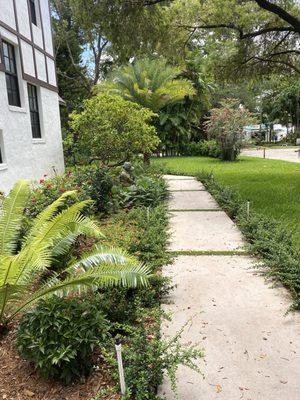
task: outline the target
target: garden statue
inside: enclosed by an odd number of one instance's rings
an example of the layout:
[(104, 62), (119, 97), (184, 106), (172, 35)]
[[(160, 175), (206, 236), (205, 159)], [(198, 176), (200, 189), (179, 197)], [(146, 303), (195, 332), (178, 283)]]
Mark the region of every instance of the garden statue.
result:
[(134, 172), (134, 168), (130, 162), (125, 162), (123, 165), (123, 169), (121, 173), (119, 178), (122, 185), (125, 186), (132, 186), (135, 182)]

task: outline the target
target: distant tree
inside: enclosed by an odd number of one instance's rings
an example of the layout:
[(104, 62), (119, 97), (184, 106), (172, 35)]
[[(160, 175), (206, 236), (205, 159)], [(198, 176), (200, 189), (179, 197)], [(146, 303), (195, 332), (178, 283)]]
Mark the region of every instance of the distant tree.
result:
[(51, 0), (52, 16), (52, 24), (54, 31), (54, 41), (57, 73), (59, 94), (65, 102), (65, 106), (61, 107), (62, 127), (67, 129), (68, 120), (68, 116), (74, 109), (78, 109), (84, 99), (90, 96), (91, 88), (91, 82), (87, 74), (87, 70), (82, 61), (82, 54), (84, 42), (79, 27), (74, 20), (68, 0)]
[(300, 80), (293, 81), (289, 80), (278, 80), (275, 84), (273, 79), (273, 86), (262, 95), (262, 110), (269, 123), (279, 122), (287, 125), (291, 123), (295, 129), (295, 138), (300, 138)]
[(159, 140), (155, 129), (151, 124), (151, 119), (156, 115), (150, 110), (142, 107), (135, 103), (125, 100), (120, 96), (105, 94), (100, 94), (85, 101), (82, 112), (78, 113), (74, 112), (71, 116), (71, 128), (78, 134), (78, 140), (76, 144), (81, 157), (87, 161), (99, 160), (106, 164), (121, 164), (140, 153), (150, 153), (157, 147)]
[(168, 10), (173, 28), (173, 35), (182, 38), (177, 47), (195, 48), (207, 55), (216, 75), (222, 78), (227, 76), (235, 80), (247, 73), (252, 76), (265, 75), (271, 72), (288, 72), (294, 74), (299, 74), (299, 59), (300, 55), (299, 46), (300, 7), (298, 0), (280, 1), (272, 2), (264, 0), (213, 0), (205, 0), (200, 2), (196, 0), (174, 0)]
[(207, 132), (209, 137), (216, 139), (220, 146), (222, 159), (228, 161), (234, 161), (240, 152), (242, 146), (243, 136), (243, 127), (255, 121), (254, 119), (249, 111), (245, 108), (240, 106), (238, 101), (235, 99), (226, 99), (221, 102), (220, 108), (215, 108), (210, 111), (210, 116), (206, 123)]

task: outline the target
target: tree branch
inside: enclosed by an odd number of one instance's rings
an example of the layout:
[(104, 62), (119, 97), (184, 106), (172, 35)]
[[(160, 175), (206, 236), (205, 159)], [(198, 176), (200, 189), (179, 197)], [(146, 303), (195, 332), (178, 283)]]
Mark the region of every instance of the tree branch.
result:
[(282, 20), (286, 22), (293, 27), (296, 32), (300, 33), (300, 20), (296, 17), (295, 17), (278, 5), (267, 0), (254, 0), (259, 6), (260, 7), (276, 15)]
[(187, 25), (178, 25), (178, 27), (184, 28), (193, 31), (197, 29), (217, 29), (221, 28), (230, 29), (237, 31), (239, 33), (239, 37), (241, 40), (249, 38), (252, 38), (272, 32), (295, 32), (294, 28), (290, 27), (270, 27), (261, 29), (253, 32), (245, 33), (243, 32), (242, 28), (239, 27), (233, 24), (208, 24), (206, 25), (191, 26)]

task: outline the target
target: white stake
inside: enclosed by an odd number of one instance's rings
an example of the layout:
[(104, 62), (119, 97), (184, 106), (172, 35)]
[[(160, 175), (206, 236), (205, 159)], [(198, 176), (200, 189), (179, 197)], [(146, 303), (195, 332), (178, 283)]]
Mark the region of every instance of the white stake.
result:
[(125, 380), (123, 364), (122, 357), (122, 347), (121, 343), (115, 345), (117, 356), (118, 365), (120, 384), (121, 389), (121, 393), (124, 397), (126, 391), (126, 387)]
[(250, 201), (247, 201), (247, 206), (246, 210), (247, 214), (247, 219), (249, 219), (250, 215)]

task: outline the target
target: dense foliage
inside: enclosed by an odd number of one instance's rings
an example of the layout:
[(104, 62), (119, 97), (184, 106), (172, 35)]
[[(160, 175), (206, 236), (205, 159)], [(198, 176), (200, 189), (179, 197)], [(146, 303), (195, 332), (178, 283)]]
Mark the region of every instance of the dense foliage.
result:
[(240, 103), (233, 99), (228, 99), (221, 102), (221, 107), (210, 110), (210, 115), (205, 125), (206, 125), (207, 132), (209, 137), (215, 138), (219, 145), (221, 150), (221, 159), (228, 161), (234, 161), (240, 152), (242, 146), (244, 135), (244, 127), (254, 121), (248, 110), (238, 104)]
[(25, 315), (21, 320), (18, 331), (17, 342), (18, 349), (21, 355), (35, 366), (41, 375), (47, 378), (55, 378), (61, 380), (66, 383), (69, 383), (75, 379), (84, 376), (89, 373), (93, 365), (92, 356), (95, 347), (105, 343), (108, 339), (109, 335), (109, 323), (104, 317), (96, 303), (88, 300), (81, 301), (77, 299), (63, 299), (55, 297), (50, 300), (40, 302), (36, 308)]
[[(25, 182), (19, 181), (4, 200), (1, 206), (0, 225), (0, 325), (5, 325), (18, 314), (32, 306), (40, 300), (57, 294), (65, 296), (71, 293), (81, 293), (96, 287), (122, 286), (135, 287), (148, 284), (149, 271), (146, 266), (139, 264), (136, 259), (119, 250), (104, 248), (97, 244), (77, 259), (72, 257), (71, 249), (77, 238), (82, 234), (99, 240), (102, 235), (94, 220), (84, 217), (81, 212), (89, 202), (83, 201), (60, 210), (68, 197), (72, 196), (72, 192), (66, 192), (39, 214), (31, 224), (30, 229), (20, 243), (20, 234), (23, 222), (24, 209), (29, 197), (29, 185)], [(54, 272), (53, 267), (58, 260), (66, 254), (70, 256), (64, 262), (62, 271)], [(40, 277), (47, 277), (41, 285), (34, 285)], [(52, 269), (52, 273), (46, 275)]]
[(151, 153), (157, 146), (159, 142), (155, 129), (150, 123), (155, 114), (148, 109), (142, 108), (135, 103), (124, 99), (119, 96), (104, 94), (99, 94), (84, 102), (83, 110), (79, 113), (73, 113), (71, 117), (71, 127), (77, 134), (77, 140), (74, 144), (78, 149), (81, 158), (89, 162), (93, 160), (99, 160), (103, 163), (107, 164), (110, 162), (123, 162), (140, 153)]
[(186, 144), (182, 146), (180, 153), (185, 156), (204, 156), (216, 158), (220, 158), (221, 156), (221, 149), (218, 143), (214, 140), (208, 140), (206, 141), (202, 140), (204, 141), (186, 143)]

